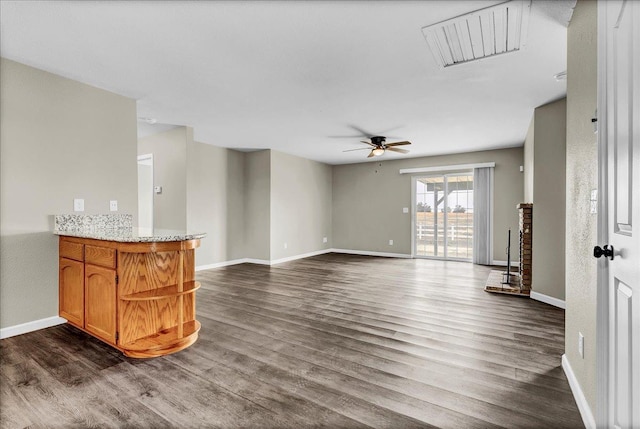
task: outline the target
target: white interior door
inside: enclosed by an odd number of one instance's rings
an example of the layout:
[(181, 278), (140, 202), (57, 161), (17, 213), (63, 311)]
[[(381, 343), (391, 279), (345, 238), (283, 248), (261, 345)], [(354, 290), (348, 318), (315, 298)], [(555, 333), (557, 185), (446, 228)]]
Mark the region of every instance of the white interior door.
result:
[(603, 13), (600, 23), (606, 25), (601, 34), (601, 47), (606, 53), (605, 77), (602, 82), (605, 86), (600, 103), (604, 102), (605, 128), (599, 136), (606, 139), (607, 155), (607, 228), (608, 244), (614, 248), (613, 259), (607, 261), (608, 314), (609, 334), (607, 427), (624, 428), (640, 428), (640, 2), (627, 0), (623, 1), (605, 1), (598, 12)]

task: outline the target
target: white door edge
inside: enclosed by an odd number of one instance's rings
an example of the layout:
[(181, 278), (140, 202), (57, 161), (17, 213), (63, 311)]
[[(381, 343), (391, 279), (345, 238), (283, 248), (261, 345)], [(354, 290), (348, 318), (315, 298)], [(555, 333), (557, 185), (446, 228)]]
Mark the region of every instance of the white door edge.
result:
[[(597, 243), (608, 243), (608, 182), (607, 113), (607, 72), (606, 55), (607, 49), (606, 26), (607, 18), (605, 1), (598, 1), (597, 62), (597, 72), (598, 76), (597, 85), (598, 165), (598, 198)], [(597, 269), (597, 296), (596, 333), (596, 401), (595, 418), (597, 427), (606, 427), (609, 420), (609, 354), (610, 350), (609, 333), (609, 304), (608, 265), (602, 257), (598, 262)]]

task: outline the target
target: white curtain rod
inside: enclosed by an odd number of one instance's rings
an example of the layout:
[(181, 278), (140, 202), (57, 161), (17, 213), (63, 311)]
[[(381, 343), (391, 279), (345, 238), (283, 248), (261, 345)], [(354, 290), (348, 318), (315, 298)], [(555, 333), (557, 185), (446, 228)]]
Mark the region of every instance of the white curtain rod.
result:
[(495, 162), (485, 162), (487, 163), (464, 164), (444, 166), (423, 167), (402, 169), (398, 170), (400, 174), (408, 174), (430, 172), (446, 171), (463, 170), (468, 170), (476, 168), (484, 168), (495, 167)]

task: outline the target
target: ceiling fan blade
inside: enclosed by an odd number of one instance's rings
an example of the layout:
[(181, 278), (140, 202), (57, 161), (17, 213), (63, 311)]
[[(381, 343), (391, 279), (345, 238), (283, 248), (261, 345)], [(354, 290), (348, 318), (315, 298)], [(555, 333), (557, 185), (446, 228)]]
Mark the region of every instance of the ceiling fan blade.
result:
[(368, 156), (367, 158), (370, 158), (375, 156), (374, 152), (373, 154), (373, 149)]
[(347, 152), (363, 150), (369, 150), (371, 149), (367, 147), (363, 147), (363, 148), (352, 149), (348, 150), (344, 150), (343, 152)]
[(361, 141), (361, 143), (364, 143), (369, 145), (375, 148), (376, 147), (378, 146), (374, 144), (374, 143), (366, 141)]
[[(398, 126), (397, 126), (380, 131), (375, 135), (384, 135), (386, 136), (388, 132), (396, 130), (405, 127), (402, 125)], [(388, 135), (387, 137), (389, 137)]]
[(412, 143), (408, 141), (400, 141), (402, 142), (398, 142), (390, 143), (386, 144), (386, 147), (400, 146), (405, 145), (409, 145)]
[(357, 126), (352, 124), (348, 124), (348, 127), (352, 128), (354, 130), (360, 133), (362, 137), (368, 137), (373, 135), (375, 135)]
[(387, 150), (395, 152), (403, 153), (404, 154), (409, 153), (409, 151), (408, 150), (392, 147), (387, 147)]
[(400, 137), (386, 136), (387, 132), (399, 129), (404, 127), (404, 125), (398, 126), (380, 131), (376, 132), (371, 132), (363, 129), (355, 125), (351, 124), (346, 124), (346, 126), (350, 128), (359, 133), (358, 135), (332, 135), (327, 137), (332, 138), (368, 138), (372, 136), (376, 136), (385, 135), (387, 138), (391, 139), (402, 138)]

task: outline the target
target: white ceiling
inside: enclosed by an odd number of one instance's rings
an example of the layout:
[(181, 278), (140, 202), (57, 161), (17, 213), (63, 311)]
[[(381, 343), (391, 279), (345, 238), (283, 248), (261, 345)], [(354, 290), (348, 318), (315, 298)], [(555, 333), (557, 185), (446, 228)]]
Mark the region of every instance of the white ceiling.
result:
[(383, 133), (413, 142), (409, 156), (386, 152), (382, 159), (451, 153), (521, 146), (535, 107), (565, 96), (567, 84), (554, 80), (553, 75), (566, 69), (566, 27), (575, 1), (533, 1), (524, 50), (440, 70), (422, 34), (421, 28), (501, 1), (225, 1), (174, 2), (166, 1), (105, 2), (1, 1), (1, 56), (137, 99), (139, 117), (155, 118), (158, 123), (193, 126), (196, 141), (231, 148), (246, 149), (269, 148), (332, 164), (366, 161), (367, 151), (341, 152), (363, 146), (359, 138), (335, 138), (357, 134), (355, 126), (373, 134)]

